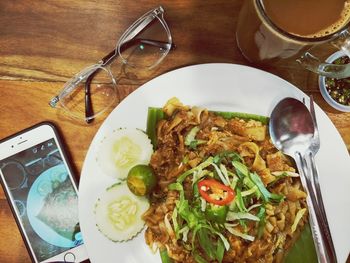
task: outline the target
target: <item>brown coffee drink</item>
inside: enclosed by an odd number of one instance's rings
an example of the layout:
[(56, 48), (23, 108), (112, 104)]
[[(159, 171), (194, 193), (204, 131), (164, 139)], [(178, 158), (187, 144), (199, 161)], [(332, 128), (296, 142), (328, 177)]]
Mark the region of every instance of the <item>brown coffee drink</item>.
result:
[(270, 20), (278, 27), (285, 31), (294, 35), (313, 38), (314, 37), (322, 37), (334, 33), (344, 26), (349, 21), (350, 11), (350, 0), (262, 0), (262, 4), (265, 12)]
[(350, 0), (245, 0), (239, 16), (236, 33), (237, 43), (244, 56), (250, 61), (259, 64), (267, 64), (282, 60), (299, 57), (306, 50), (316, 45), (331, 41), (339, 32), (344, 30), (348, 27), (350, 19)]

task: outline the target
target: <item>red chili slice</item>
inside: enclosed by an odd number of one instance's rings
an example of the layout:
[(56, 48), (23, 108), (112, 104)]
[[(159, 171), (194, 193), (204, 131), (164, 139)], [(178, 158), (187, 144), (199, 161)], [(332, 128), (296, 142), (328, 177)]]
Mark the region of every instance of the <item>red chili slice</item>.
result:
[(232, 201), (234, 199), (235, 195), (234, 190), (228, 186), (225, 185), (215, 180), (211, 179), (205, 179), (199, 182), (198, 183), (198, 187), (200, 195), (208, 202), (221, 206), (226, 205)]

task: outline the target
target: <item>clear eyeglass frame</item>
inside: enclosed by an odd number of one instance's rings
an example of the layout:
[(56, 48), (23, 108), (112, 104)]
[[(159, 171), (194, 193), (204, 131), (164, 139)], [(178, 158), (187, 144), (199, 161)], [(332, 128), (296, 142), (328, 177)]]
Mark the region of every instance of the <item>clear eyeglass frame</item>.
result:
[[(109, 107), (113, 105), (117, 97), (117, 82), (109, 66), (114, 59), (118, 57), (121, 59), (122, 63), (132, 67), (142, 67), (143, 69), (150, 70), (156, 67), (167, 55), (174, 46), (170, 30), (164, 18), (164, 9), (160, 6), (149, 11), (138, 19), (124, 32), (116, 44), (116, 48), (103, 58), (99, 62), (84, 69), (77, 74), (66, 83), (61, 91), (54, 97), (50, 100), (49, 105), (54, 108), (59, 107), (63, 108), (67, 114), (76, 119), (82, 119), (89, 124), (98, 116), (105, 112)], [(132, 57), (133, 53), (143, 52), (146, 46), (156, 51), (152, 53), (153, 61), (145, 65), (137, 65), (128, 57)], [(98, 107), (93, 104), (92, 99), (93, 95), (92, 88), (93, 82), (100, 73), (103, 73), (105, 77), (109, 81), (108, 86), (101, 80), (102, 84), (96, 86), (100, 97), (103, 97), (99, 103)], [(139, 37), (145, 31), (152, 27), (156, 22), (160, 26), (164, 37), (161, 39), (143, 38)], [(82, 93), (82, 99), (76, 102), (72, 102), (77, 93)], [(65, 101), (69, 101), (72, 105), (68, 105)], [(142, 62), (144, 59), (139, 58)], [(132, 49), (135, 45), (136, 49)]]

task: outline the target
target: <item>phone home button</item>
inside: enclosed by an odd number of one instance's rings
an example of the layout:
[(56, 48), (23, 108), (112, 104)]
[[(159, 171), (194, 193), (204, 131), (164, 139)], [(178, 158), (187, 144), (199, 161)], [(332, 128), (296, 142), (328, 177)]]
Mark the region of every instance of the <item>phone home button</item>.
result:
[(70, 252), (67, 252), (64, 256), (64, 262), (69, 263), (71, 263), (76, 262), (76, 260), (75, 262), (76, 258), (74, 254)]

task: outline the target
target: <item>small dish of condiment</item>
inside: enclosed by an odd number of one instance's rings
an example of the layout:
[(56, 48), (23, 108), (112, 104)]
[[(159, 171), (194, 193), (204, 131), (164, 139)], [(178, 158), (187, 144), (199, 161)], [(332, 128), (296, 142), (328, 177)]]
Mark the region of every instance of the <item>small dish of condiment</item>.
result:
[[(323, 97), (329, 105), (336, 109), (340, 111), (346, 112), (350, 112), (350, 77), (342, 79), (338, 79), (321, 76), (319, 78), (319, 83), (320, 91)], [(350, 63), (350, 58), (344, 54), (341, 50), (332, 54), (331, 56), (327, 58), (326, 62), (336, 64), (346, 64)]]

